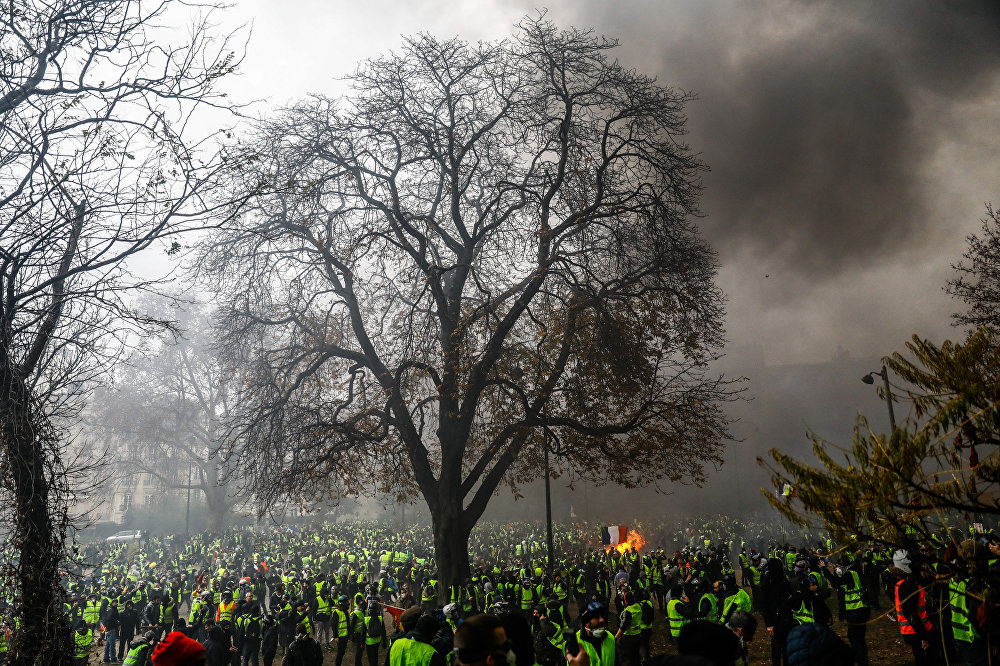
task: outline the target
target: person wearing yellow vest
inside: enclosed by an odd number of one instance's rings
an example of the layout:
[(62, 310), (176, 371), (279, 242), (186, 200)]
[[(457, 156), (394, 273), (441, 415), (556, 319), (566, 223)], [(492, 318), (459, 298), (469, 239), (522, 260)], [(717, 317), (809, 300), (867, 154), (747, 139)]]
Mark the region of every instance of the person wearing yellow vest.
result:
[(93, 626), (85, 622), (79, 625), (77, 629), (73, 634), (74, 646), (74, 656), (78, 663), (82, 665), (87, 664), (91, 648), (94, 642), (94, 637)]
[(748, 613), (752, 611), (752, 601), (748, 593), (741, 587), (737, 585), (735, 575), (731, 574), (725, 576), (722, 582), (725, 591), (722, 609), (721, 620), (723, 624), (727, 623), (732, 614), (741, 610)]
[(363, 622), (363, 641), (368, 659), (369, 666), (380, 666), (378, 659), (379, 645), (386, 646), (387, 640), (381, 604), (373, 600), (368, 603)]
[(316, 595), (314, 619), (315, 623), (314, 637), (323, 647), (331, 641), (331, 633), (330, 629), (333, 605), (331, 598), (326, 590), (322, 590)]
[(833, 571), (828, 568), (826, 560), (820, 560), (821, 572), (829, 582), (843, 594), (845, 611), (844, 618), (847, 624), (847, 637), (854, 653), (857, 666), (868, 666), (869, 662), (866, 638), (867, 624), (871, 615), (871, 611), (865, 599), (865, 588), (861, 579), (860, 571), (863, 565), (862, 560), (858, 559), (846, 568), (838, 567)]
[(919, 571), (915, 574), (911, 568), (912, 562), (907, 551), (898, 549), (893, 556), (893, 567), (890, 571), (897, 577), (893, 594), (895, 610), (902, 639), (910, 647), (914, 657), (915, 666), (930, 666), (938, 663), (939, 648), (938, 633), (934, 628), (928, 612), (925, 588), (920, 584)]
[(789, 598), (788, 605), (792, 615), (793, 623), (798, 625), (810, 623), (816, 623), (828, 626), (833, 622), (828, 609), (817, 594), (818, 586), (818, 574), (811, 573), (801, 580), (799, 587)]
[(98, 595), (94, 594), (88, 599), (87, 599), (83, 608), (83, 621), (89, 625), (96, 626), (100, 619), (100, 604), (98, 599)]
[(165, 635), (170, 633), (174, 624), (177, 620), (179, 615), (176, 602), (168, 594), (161, 600), (160, 611), (159, 624), (161, 635)]
[(587, 654), (591, 666), (613, 666), (616, 662), (616, 646), (614, 638), (607, 630), (607, 611), (602, 603), (595, 601), (588, 605), (581, 618), (582, 626), (580, 630), (567, 636), (567, 654), (572, 658), (579, 658), (581, 651)]
[(388, 666), (445, 666), (444, 657), (430, 645), (434, 637), (436, 623), (430, 615), (422, 617), (419, 608), (412, 607), (400, 615), (400, 621), (404, 634), (393, 641), (389, 650), (388, 661)]
[(692, 599), (697, 598), (697, 617), (704, 620), (718, 624), (720, 620), (719, 616), (718, 600), (714, 593), (708, 587), (708, 583), (707, 579), (701, 578), (694, 578), (688, 583), (693, 590), (688, 594)]
[(607, 629), (607, 609), (600, 601), (591, 601), (581, 617), (582, 628), (577, 632), (566, 631), (566, 658), (569, 666), (581, 666), (585, 662), (593, 666), (613, 666), (616, 662), (616, 644), (613, 636)]
[(614, 637), (617, 644), (616, 648), (620, 662), (624, 666), (639, 666), (639, 636), (641, 629), (641, 609), (635, 593), (626, 589), (621, 596), (621, 601), (624, 607), (619, 617), (619, 628)]
[(565, 662), (566, 641), (565, 630), (565, 621), (561, 609), (561, 605), (558, 599), (550, 599), (540, 611), (538, 618), (538, 630), (535, 635), (534, 642), (536, 661), (541, 666), (562, 666)]
[(690, 599), (684, 591), (681, 583), (676, 583), (671, 587), (670, 594), (670, 599), (667, 603), (666, 612), (669, 629), (669, 635), (671, 642), (676, 643), (683, 627), (688, 622), (696, 615), (696, 610), (690, 607)]
[(342, 664), (348, 640), (349, 630), (349, 621), (348, 617), (349, 603), (349, 598), (345, 595), (340, 595), (337, 600), (337, 605), (332, 609), (331, 618), (331, 631), (333, 635), (331, 641), (335, 640), (337, 645), (336, 660), (336, 666), (341, 666)]
[(362, 595), (359, 593), (355, 595), (354, 604), (354, 608), (349, 617), (349, 625), (350, 629), (349, 633), (350, 639), (354, 646), (354, 651), (355, 655), (354, 666), (361, 666), (364, 653), (364, 636), (365, 602)]
[(969, 568), (972, 575), (949, 580), (949, 603), (951, 611), (951, 626), (955, 647), (968, 666), (984, 666), (990, 662), (990, 638), (987, 631), (979, 625), (980, 607), (989, 591), (983, 581), (988, 579), (986, 558), (994, 552), (979, 547), (976, 541), (966, 539), (958, 547), (958, 554)]
[(219, 603), (217, 609), (216, 618), (216, 622), (228, 621), (232, 622), (236, 606), (236, 602), (224, 596)]

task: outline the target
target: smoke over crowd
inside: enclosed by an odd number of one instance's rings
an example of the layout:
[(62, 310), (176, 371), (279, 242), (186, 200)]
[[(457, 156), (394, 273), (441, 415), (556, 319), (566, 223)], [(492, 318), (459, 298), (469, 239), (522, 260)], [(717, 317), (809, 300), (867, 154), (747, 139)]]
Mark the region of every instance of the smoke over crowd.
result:
[(688, 109), (692, 148), (701, 151), (712, 170), (705, 180), (703, 230), (720, 253), (722, 285), (730, 295), (730, 338), (736, 346), (762, 344), (769, 362), (828, 360), (840, 342), (857, 355), (881, 356), (899, 347), (911, 333), (948, 335), (947, 315), (955, 309), (940, 290), (961, 253), (965, 236), (976, 228), (983, 202), (993, 199), (1000, 168), (983, 153), (984, 142), (995, 155), (997, 73), (1000, 68), (1000, 8), (996, 3), (966, 0), (921, 3), (796, 1), (728, 2), (710, 1), (628, 3), (627, 8), (597, 2), (569, 3), (552, 9), (556, 21), (585, 25), (621, 40), (620, 58), (629, 65), (699, 96)]

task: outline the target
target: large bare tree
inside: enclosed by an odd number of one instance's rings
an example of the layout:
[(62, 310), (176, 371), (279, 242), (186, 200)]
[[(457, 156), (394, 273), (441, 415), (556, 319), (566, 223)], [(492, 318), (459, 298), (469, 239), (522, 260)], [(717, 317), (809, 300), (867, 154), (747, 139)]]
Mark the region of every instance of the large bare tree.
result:
[(224, 347), (244, 380), (231, 428), (241, 475), (248, 475), (265, 504), (289, 496), (308, 505), (326, 492), (417, 491), (430, 506), (439, 574), (447, 584), (468, 574), (468, 535), (498, 488), (540, 478), (546, 447), (577, 476), (635, 486), (663, 478), (701, 480), (705, 461), (717, 462), (729, 430), (718, 405), (732, 395), (732, 386), (706, 370), (723, 344), (723, 297), (714, 283), (716, 260), (694, 226), (702, 165), (683, 142), (687, 94), (660, 85), (608, 58), (614, 43), (583, 30), (560, 31), (543, 17), (523, 21), (510, 41), (474, 44), (423, 35), (405, 40), (400, 52), (364, 63), (347, 80), (352, 90), (343, 100), (315, 96), (260, 124), (254, 141), (246, 142), (237, 192), (255, 196), (252, 212), (217, 233), (199, 265), (218, 290), (223, 315)]
[[(0, 457), (3, 506), (11, 515), (11, 539), (18, 558), (6, 564), (4, 586), (16, 594), (14, 609), (20, 624), (9, 650), (10, 664), (59, 664), (73, 644), (63, 623), (59, 565), (65, 554), (68, 489), (62, 457), (67, 417), (73, 416), (88, 388), (117, 359), (131, 332), (156, 324), (131, 310), (129, 292), (150, 285), (130, 275), (126, 261), (199, 223), (204, 201), (222, 164), (185, 130), (198, 106), (229, 107), (215, 83), (239, 62), (225, 38), (213, 39), (207, 14), (192, 15), (192, 4), (130, 0), (21, 0), (0, 6)], [(171, 21), (192, 22), (175, 45), (153, 41)]]
[(114, 384), (95, 401), (90, 411), (93, 427), (105, 443), (113, 443), (113, 476), (119, 483), (141, 473), (150, 475), (166, 488), (196, 490), (206, 505), (209, 531), (219, 531), (224, 527), (232, 508), (240, 502), (242, 494), (238, 483), (223, 484), (222, 459), (212, 455), (220, 446), (225, 421), (231, 408), (229, 383), (233, 374), (222, 367), (214, 343), (210, 308), (204, 304), (182, 300), (148, 300), (145, 311), (158, 320), (174, 322), (175, 326), (158, 338), (150, 338), (116, 369)]

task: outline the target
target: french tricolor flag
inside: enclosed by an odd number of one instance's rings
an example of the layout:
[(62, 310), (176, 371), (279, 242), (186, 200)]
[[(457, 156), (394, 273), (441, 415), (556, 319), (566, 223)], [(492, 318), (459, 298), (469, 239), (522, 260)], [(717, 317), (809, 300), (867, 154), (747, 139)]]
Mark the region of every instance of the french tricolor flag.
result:
[(603, 529), (602, 540), (604, 545), (614, 546), (623, 543), (627, 542), (628, 526), (610, 526)]

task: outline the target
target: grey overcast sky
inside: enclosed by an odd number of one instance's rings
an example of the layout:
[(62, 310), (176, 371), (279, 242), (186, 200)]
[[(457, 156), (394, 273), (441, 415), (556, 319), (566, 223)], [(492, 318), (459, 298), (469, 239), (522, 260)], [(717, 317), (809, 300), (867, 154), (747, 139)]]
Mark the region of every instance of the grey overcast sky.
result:
[[(936, 339), (956, 335), (947, 318), (958, 307), (941, 291), (970, 234), (978, 228), (984, 202), (996, 200), (1000, 169), (1000, 3), (995, 0), (637, 0), (633, 1), (551, 0), (545, 6), (556, 25), (586, 27), (619, 40), (618, 59), (668, 85), (695, 92), (699, 99), (688, 107), (690, 142), (712, 169), (705, 180), (702, 229), (721, 256), (720, 284), (729, 296), (728, 336), (733, 347), (760, 345), (769, 364), (829, 361), (839, 345), (857, 358), (881, 356), (899, 348), (915, 332)], [(253, 22), (253, 32), (242, 76), (229, 85), (240, 98), (264, 97), (271, 108), (312, 93), (337, 94), (337, 76), (351, 71), (360, 60), (397, 48), (401, 35), (423, 32), (472, 40), (504, 38), (517, 21), (541, 5), (519, 0), (392, 1), (238, 0), (226, 14), (226, 23)]]

